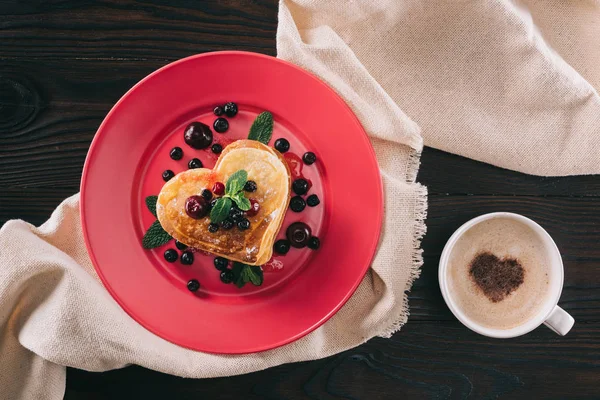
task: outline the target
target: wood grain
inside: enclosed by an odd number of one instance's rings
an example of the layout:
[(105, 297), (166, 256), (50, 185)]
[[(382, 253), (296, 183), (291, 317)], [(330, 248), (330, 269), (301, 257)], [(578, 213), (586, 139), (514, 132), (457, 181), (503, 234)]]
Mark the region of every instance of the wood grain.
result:
[[(505, 170), (432, 149), (424, 149), (419, 180), (430, 188), (428, 232), (423, 242), (425, 264), (409, 295), (411, 314), (408, 324), (391, 339), (374, 339), (357, 348), (323, 360), (285, 365), (243, 376), (203, 380), (183, 379), (135, 367), (100, 374), (68, 369), (66, 399), (184, 399), (300, 399), (497, 398), (596, 398), (599, 391), (600, 329), (600, 179), (596, 176), (553, 178), (536, 177)], [(238, 49), (275, 55), (277, 0), (168, 1), (164, 0), (84, 0), (24, 1), (0, 1), (0, 223), (19, 217), (39, 226), (63, 199), (78, 191), (85, 155), (94, 134), (109, 109), (127, 90), (147, 74), (179, 58), (206, 51)], [(577, 321), (573, 331), (563, 339), (542, 327), (521, 338), (499, 341), (476, 335), (457, 322), (444, 304), (437, 282), (437, 266), (444, 243), (455, 229), (474, 216), (493, 211), (513, 211), (529, 216), (546, 228), (556, 241), (565, 261), (565, 285), (560, 303)]]

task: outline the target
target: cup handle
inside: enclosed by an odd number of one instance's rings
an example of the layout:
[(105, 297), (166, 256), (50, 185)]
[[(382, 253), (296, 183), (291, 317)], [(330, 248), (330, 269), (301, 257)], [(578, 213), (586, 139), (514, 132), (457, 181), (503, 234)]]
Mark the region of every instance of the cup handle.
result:
[(546, 326), (556, 333), (562, 336), (566, 335), (570, 331), (573, 326), (575, 321), (574, 318), (560, 307), (556, 305), (553, 310), (548, 317), (544, 322)]

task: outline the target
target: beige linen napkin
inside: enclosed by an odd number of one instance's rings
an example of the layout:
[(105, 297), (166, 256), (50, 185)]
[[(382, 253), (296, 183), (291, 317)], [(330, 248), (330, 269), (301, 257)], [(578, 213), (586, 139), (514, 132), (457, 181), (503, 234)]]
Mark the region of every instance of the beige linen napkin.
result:
[[(547, 46), (528, 15), (507, 1), (484, 2), (356, 1), (281, 1), (277, 37), (278, 55), (315, 73), (335, 89), (354, 110), (373, 141), (384, 183), (386, 217), (379, 249), (371, 269), (353, 297), (333, 318), (308, 336), (281, 348), (252, 355), (224, 356), (195, 352), (173, 345), (148, 332), (125, 314), (103, 287), (93, 269), (83, 244), (78, 211), (78, 194), (64, 201), (45, 224), (38, 228), (21, 221), (10, 221), (0, 229), (0, 399), (61, 399), (65, 383), (65, 365), (98, 372), (134, 364), (184, 377), (208, 377), (240, 374), (288, 362), (320, 358), (354, 347), (374, 336), (388, 336), (406, 322), (408, 311), (405, 293), (418, 273), (422, 261), (418, 244), (425, 228), (426, 189), (415, 182), (422, 142), (419, 125), (427, 144), (509, 168), (539, 174), (598, 173), (598, 129), (600, 110), (597, 91)], [(594, 18), (579, 18), (582, 22), (597, 21), (600, 14), (596, 6)], [(585, 57), (572, 58), (582, 63)]]

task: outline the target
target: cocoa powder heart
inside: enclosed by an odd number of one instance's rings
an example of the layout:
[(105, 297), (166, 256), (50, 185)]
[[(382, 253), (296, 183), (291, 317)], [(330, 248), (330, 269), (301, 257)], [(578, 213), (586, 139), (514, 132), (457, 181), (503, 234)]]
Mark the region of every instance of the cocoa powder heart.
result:
[(501, 301), (512, 292), (518, 288), (524, 281), (525, 272), (523, 267), (517, 259), (513, 258), (505, 258), (501, 259), (489, 252), (484, 252), (478, 254), (472, 261), (470, 265), (470, 275), (476, 284), (491, 301), (495, 303)]

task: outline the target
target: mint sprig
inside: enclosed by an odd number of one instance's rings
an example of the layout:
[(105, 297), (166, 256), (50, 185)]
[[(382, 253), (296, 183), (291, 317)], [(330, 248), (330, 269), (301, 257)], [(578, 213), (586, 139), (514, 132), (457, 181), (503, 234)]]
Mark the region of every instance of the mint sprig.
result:
[(232, 206), (232, 202), (234, 202), (240, 210), (246, 211), (250, 209), (251, 205), (249, 200), (244, 196), (243, 189), (249, 176), (245, 170), (239, 170), (230, 175), (225, 186), (225, 194), (217, 200), (210, 213), (210, 219), (212, 223), (219, 223), (225, 220), (229, 215), (229, 211)]
[(248, 139), (255, 140), (267, 145), (271, 139), (273, 130), (273, 117), (271, 113), (266, 111), (258, 115), (251, 127), (249, 132)]
[(262, 268), (259, 266), (252, 266), (238, 262), (234, 262), (233, 265), (232, 270), (234, 277), (233, 281), (238, 288), (242, 287), (247, 283), (251, 283), (256, 286), (262, 285), (264, 278)]
[(158, 196), (147, 196), (145, 200), (147, 207), (152, 214), (156, 217), (157, 217), (156, 207)]
[(156, 248), (165, 244), (171, 240), (172, 238), (162, 227), (159, 221), (157, 219), (148, 229), (143, 238), (142, 242), (143, 248), (148, 249)]

